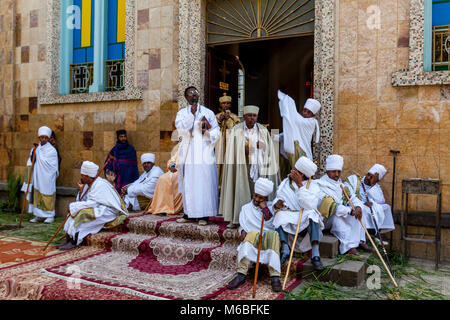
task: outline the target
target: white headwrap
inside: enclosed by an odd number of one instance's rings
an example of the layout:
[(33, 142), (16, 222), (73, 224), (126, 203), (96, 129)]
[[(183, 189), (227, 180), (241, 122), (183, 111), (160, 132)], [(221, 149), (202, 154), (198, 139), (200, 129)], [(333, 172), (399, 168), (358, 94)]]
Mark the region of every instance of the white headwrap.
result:
[(51, 137), (52, 131), (51, 129), (45, 126), (41, 127), (40, 127), (38, 131), (38, 137), (43, 136), (47, 136), (49, 138)]
[(313, 176), (316, 173), (317, 169), (317, 165), (309, 159), (307, 157), (301, 156), (298, 160), (295, 165), (295, 168), (302, 173), (308, 178)]
[(338, 170), (342, 171), (343, 167), (344, 161), (343, 157), (339, 155), (330, 155), (326, 160), (326, 171), (331, 171)]
[(94, 178), (97, 176), (99, 168), (95, 163), (88, 161), (84, 161), (81, 167), (81, 174), (86, 175), (90, 177)]
[(259, 114), (259, 107), (251, 105), (247, 106), (246, 105), (243, 109), (243, 111), (244, 115), (249, 114)]
[(378, 173), (379, 177), (379, 179), (380, 181), (387, 172), (386, 168), (382, 165), (378, 164), (376, 164), (368, 171), (371, 175), (372, 174)]
[(272, 181), (266, 178), (259, 178), (255, 183), (254, 187), (255, 193), (265, 197), (269, 196), (273, 191), (274, 185)]
[(314, 114), (318, 114), (316, 113), (320, 110), (321, 106), (320, 102), (314, 99), (310, 99), (312, 98), (308, 99), (307, 100), (304, 106), (304, 108), (305, 108), (309, 110)]
[(149, 153), (144, 153), (146, 154), (142, 154), (141, 159), (141, 163), (143, 163), (150, 162), (155, 163), (155, 154)]

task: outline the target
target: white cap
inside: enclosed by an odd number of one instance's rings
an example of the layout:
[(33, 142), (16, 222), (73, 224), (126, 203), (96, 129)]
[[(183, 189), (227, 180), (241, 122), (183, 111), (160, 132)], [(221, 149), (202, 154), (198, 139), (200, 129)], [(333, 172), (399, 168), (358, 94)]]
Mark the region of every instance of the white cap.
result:
[(40, 127), (38, 131), (38, 137), (43, 136), (47, 136), (49, 138), (51, 137), (52, 131), (51, 129), (45, 126), (41, 127)]
[(146, 154), (142, 154), (141, 159), (141, 163), (143, 163), (150, 162), (155, 163), (155, 154), (149, 153), (144, 153)]
[(272, 181), (266, 178), (259, 178), (255, 183), (254, 190), (255, 188), (255, 193), (256, 193), (262, 196), (266, 197), (272, 193), (273, 191), (274, 185)]
[(81, 167), (81, 174), (86, 175), (90, 177), (94, 178), (97, 176), (99, 168), (99, 166), (92, 162), (88, 161), (84, 161)]
[(302, 173), (308, 178), (313, 176), (316, 173), (317, 169), (317, 165), (308, 158), (303, 156), (298, 159), (298, 160), (295, 165), (295, 168)]
[(342, 171), (343, 167), (344, 161), (343, 157), (339, 155), (330, 155), (326, 160), (326, 171), (331, 171), (338, 170)]
[(378, 173), (379, 177), (379, 179), (380, 181), (387, 172), (386, 168), (382, 165), (378, 164), (376, 164), (368, 171), (371, 175), (372, 174)]
[(314, 114), (318, 114), (316, 113), (320, 110), (321, 106), (320, 102), (314, 99), (311, 99), (311, 98), (307, 100), (304, 106), (304, 108), (305, 108), (309, 110)]
[(244, 115), (249, 114), (259, 114), (259, 107), (252, 105), (248, 105), (243, 108), (243, 113)]

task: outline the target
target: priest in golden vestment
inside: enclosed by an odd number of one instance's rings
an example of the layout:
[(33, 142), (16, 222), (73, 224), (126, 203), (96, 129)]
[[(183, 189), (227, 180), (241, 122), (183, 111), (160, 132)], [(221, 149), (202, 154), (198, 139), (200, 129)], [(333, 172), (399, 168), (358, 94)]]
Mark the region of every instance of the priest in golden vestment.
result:
[(216, 154), (216, 160), (218, 171), (219, 183), (221, 187), (223, 166), (226, 148), (227, 138), (227, 131), (231, 130), (236, 124), (240, 123), (240, 120), (238, 116), (230, 111), (232, 101), (232, 97), (224, 93), (222, 97), (219, 99), (220, 107), (222, 111), (216, 115), (217, 122), (220, 128), (221, 134), (220, 140), (217, 142), (215, 154)]
[(183, 208), (182, 194), (178, 190), (178, 173), (177, 169), (178, 155), (178, 145), (174, 150), (173, 155), (167, 164), (167, 172), (160, 176), (158, 180), (151, 205), (148, 212), (154, 214), (160, 214), (164, 213), (168, 216), (177, 215), (182, 212)]

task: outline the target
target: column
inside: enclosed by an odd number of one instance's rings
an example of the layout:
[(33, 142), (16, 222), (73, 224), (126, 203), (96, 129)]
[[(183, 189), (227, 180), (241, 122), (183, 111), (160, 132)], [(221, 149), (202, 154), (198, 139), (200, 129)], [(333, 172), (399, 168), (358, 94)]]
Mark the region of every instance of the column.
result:
[(424, 25), (424, 72), (432, 71), (432, 45), (433, 41), (432, 26), (432, 0), (425, 0)]
[(59, 84), (59, 94), (70, 94), (70, 66), (73, 60), (73, 29), (77, 27), (77, 22), (79, 18), (77, 15), (80, 15), (80, 8), (76, 9), (73, 5), (73, 0), (61, 0), (60, 23), (61, 28), (60, 35), (60, 61)]
[(108, 7), (108, 0), (92, 0), (96, 2), (95, 3), (94, 37), (94, 81), (89, 90), (90, 93), (95, 92), (103, 92), (105, 88), (105, 76), (104, 71), (105, 65), (105, 61), (107, 57), (107, 25), (108, 21), (107, 17)]

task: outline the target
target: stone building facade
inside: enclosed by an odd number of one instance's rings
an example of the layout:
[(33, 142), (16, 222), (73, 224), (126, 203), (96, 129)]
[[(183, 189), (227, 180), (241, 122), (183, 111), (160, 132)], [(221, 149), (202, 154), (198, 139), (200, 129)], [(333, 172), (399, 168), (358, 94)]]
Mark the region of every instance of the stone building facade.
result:
[[(56, 133), (62, 160), (58, 186), (74, 186), (79, 177), (79, 167), (84, 159), (102, 163), (115, 142), (115, 130), (125, 128), (138, 153), (155, 152), (157, 165), (164, 168), (175, 143), (171, 140), (176, 113), (184, 104), (183, 91), (189, 84), (205, 91), (205, 56), (208, 0), (126, 0), (125, 90), (117, 92), (98, 92), (62, 95), (58, 93), (61, 52), (61, 0), (2, 0), (0, 6), (0, 180), (5, 181), (9, 169), (24, 176), (27, 156), (41, 124), (50, 126)], [(391, 202), (393, 159), (390, 149), (399, 150), (397, 166), (395, 210), (401, 209), (401, 179), (417, 177), (442, 179), (442, 210), (447, 213), (450, 206), (450, 187), (448, 177), (450, 173), (450, 71), (424, 72), (424, 36), (427, 0), (316, 0), (314, 28), (314, 96), (324, 104), (320, 116), (322, 139), (314, 154), (323, 171), (325, 157), (334, 152), (345, 157), (344, 177), (355, 171), (364, 174), (375, 161), (386, 166), (388, 173), (381, 183), (387, 202)], [(412, 196), (410, 210), (435, 211), (435, 198), (431, 196)], [(450, 239), (447, 232), (442, 240), (447, 243), (444, 256), (450, 260)]]

